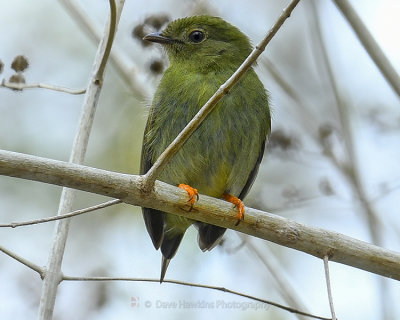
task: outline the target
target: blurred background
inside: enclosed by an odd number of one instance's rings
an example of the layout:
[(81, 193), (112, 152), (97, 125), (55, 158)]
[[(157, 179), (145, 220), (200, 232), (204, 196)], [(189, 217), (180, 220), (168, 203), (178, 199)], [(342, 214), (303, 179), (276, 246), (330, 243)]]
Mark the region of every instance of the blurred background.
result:
[[(273, 132), (257, 179), (245, 202), (247, 206), (258, 208), (313, 226), (329, 229), (396, 251), (400, 250), (398, 207), (400, 194), (400, 100), (381, 75), (332, 1), (301, 1), (259, 59), (256, 70), (269, 92), (273, 114)], [(172, 19), (202, 13), (220, 16), (245, 32), (255, 45), (259, 42), (289, 1), (273, 0), (228, 1), (149, 0), (125, 2), (113, 50), (116, 57), (108, 66), (85, 161), (86, 165), (126, 173), (138, 174), (143, 130), (152, 96), (167, 62), (161, 48), (140, 42), (141, 35), (159, 28)], [(330, 316), (322, 261), (306, 254), (228, 230), (222, 243), (211, 252), (203, 253), (198, 249), (195, 229), (190, 227), (176, 256), (171, 263), (166, 278), (224, 287), (324, 316)], [(222, 292), (176, 285), (142, 282), (84, 282), (64, 281), (59, 287), (53, 319), (125, 319), (134, 318), (159, 319), (226, 317), (234, 319), (305, 319), (282, 310)], [(17, 76), (29, 83), (43, 83), (81, 89), (87, 85), (97, 44), (63, 1), (37, 0), (33, 2), (16, 0), (0, 3), (0, 59), (3, 66), (0, 78), (8, 80), (17, 73), (10, 66), (17, 55), (25, 55), (30, 66)], [(104, 276), (150, 278), (159, 279), (161, 254), (155, 250), (145, 230), (140, 208), (123, 204), (74, 218), (71, 225), (62, 268), (64, 274), (72, 276)], [(68, 160), (80, 113), (83, 96), (38, 89), (19, 91), (0, 88), (0, 148), (64, 161)], [(330, 263), (333, 297), (338, 319), (395, 319), (400, 317), (399, 282), (335, 263)], [(61, 187), (0, 176), (0, 223), (29, 220), (56, 215)], [(2, 319), (36, 319), (41, 289), (41, 280), (37, 274), (1, 252), (0, 257), (0, 313)], [(400, 73), (399, 2), (395, 0), (350, 1), (395, 68)], [(53, 238), (54, 222), (13, 229), (0, 228), (0, 245), (40, 266), (45, 266)], [(101, 32), (108, 13), (108, 1), (86, 0), (79, 3), (95, 28)], [(77, 209), (107, 201), (104, 197), (80, 192), (74, 205)]]

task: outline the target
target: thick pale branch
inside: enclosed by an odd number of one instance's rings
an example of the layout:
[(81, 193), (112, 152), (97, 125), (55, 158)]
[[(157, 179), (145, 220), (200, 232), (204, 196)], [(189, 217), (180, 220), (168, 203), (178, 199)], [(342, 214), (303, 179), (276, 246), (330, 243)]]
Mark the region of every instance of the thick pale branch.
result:
[(222, 84), (212, 97), (205, 104), (194, 117), (164, 151), (156, 161), (150, 170), (146, 173), (144, 181), (144, 189), (149, 192), (159, 174), (178, 150), (182, 147), (185, 142), (213, 109), (220, 100), (227, 94), (240, 79), (251, 67), (255, 63), (257, 59), (265, 49), (267, 45), (275, 35), (280, 28), (299, 2), (301, 0), (292, 0), (290, 4), (282, 11), (282, 13), (267, 34), (240, 66), (224, 84)]
[[(83, 105), (78, 128), (74, 141), (70, 157), (70, 162), (77, 163), (82, 163), (85, 156), (91, 129), (103, 82), (104, 70), (114, 37), (114, 33), (116, 28), (123, 5), (124, 0), (118, 0), (118, 8), (114, 0), (109, 0), (110, 4), (110, 17), (105, 27), (104, 35), (99, 44), (92, 68), (92, 73), (86, 93), (84, 97)], [(61, 267), (64, 251), (69, 229), (69, 219), (65, 219), (56, 221), (53, 244), (50, 251), (47, 266), (47, 270), (43, 282), (39, 310), (39, 319), (47, 320), (52, 319), (56, 296), (57, 289), (60, 279)], [(75, 193), (73, 189), (68, 189), (64, 188), (62, 192), (58, 211), (58, 215), (62, 215), (71, 211)]]
[(200, 199), (194, 206), (192, 211), (188, 212), (187, 195), (185, 191), (162, 182), (156, 181), (153, 192), (143, 193), (141, 176), (117, 173), (70, 163), (53, 160), (6, 151), (0, 151), (0, 174), (74, 188), (120, 199), (129, 204), (152, 208), (206, 222), (235, 230), (313, 255), (322, 259), (327, 255), (333, 261), (355, 267), (387, 277), (400, 280), (400, 254), (335, 232), (309, 226), (265, 212), (247, 207), (244, 221), (235, 227), (237, 213), (230, 203), (200, 194)]

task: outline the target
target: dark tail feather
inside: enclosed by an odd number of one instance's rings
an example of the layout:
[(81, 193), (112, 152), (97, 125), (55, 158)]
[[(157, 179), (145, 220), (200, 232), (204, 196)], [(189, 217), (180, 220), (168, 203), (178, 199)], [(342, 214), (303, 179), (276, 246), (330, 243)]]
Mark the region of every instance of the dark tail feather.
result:
[(161, 249), (163, 257), (162, 258), (162, 263), (161, 270), (160, 283), (162, 283), (170, 261), (174, 256), (176, 253), (179, 246), (184, 235), (184, 233), (168, 238), (168, 235), (165, 235), (163, 241), (161, 245)]
[(195, 224), (198, 229), (198, 244), (202, 251), (210, 250), (214, 248), (222, 237), (226, 229), (221, 227), (199, 222)]
[(147, 230), (152, 240), (154, 247), (158, 250), (160, 247), (163, 239), (164, 227), (164, 220), (165, 214), (164, 212), (153, 209), (147, 208), (142, 208), (143, 215), (146, 227)]
[(160, 285), (163, 282), (168, 266), (171, 260), (172, 259), (168, 259), (163, 256), (162, 257), (161, 273), (160, 278)]

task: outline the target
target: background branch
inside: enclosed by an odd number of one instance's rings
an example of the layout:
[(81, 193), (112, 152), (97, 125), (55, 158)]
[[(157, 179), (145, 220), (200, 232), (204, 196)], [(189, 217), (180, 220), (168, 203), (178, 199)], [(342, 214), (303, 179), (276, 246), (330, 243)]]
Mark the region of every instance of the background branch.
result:
[[(123, 79), (123, 83), (128, 84), (134, 95), (136, 97), (141, 100), (149, 100), (150, 94), (148, 87), (140, 80), (138, 68), (134, 66), (132, 60), (125, 54), (123, 49), (117, 44), (114, 44), (110, 57), (110, 61), (116, 69), (118, 73)], [(60, 2), (66, 10), (82, 28), (82, 29), (89, 37), (93, 42), (98, 43), (102, 37), (102, 31), (96, 25), (92, 18), (86, 14), (85, 10), (79, 2), (75, 0), (60, 0)]]
[[(257, 297), (236, 291), (222, 287), (200, 284), (188, 282), (173, 280), (165, 279), (163, 283), (177, 284), (178, 285), (194, 287), (209, 289), (220, 291), (247, 298), (256, 301), (270, 305), (278, 308), (295, 314), (304, 316), (315, 319), (326, 320), (330, 320), (330, 318), (320, 317), (307, 312), (300, 311), (300, 310), (282, 305), (269, 300), (262, 299)], [(67, 276), (63, 276), (63, 280), (70, 281), (121, 281), (144, 282), (150, 282), (159, 283), (159, 279), (134, 278), (126, 277), (83, 277)]]
[(16, 83), (8, 82), (3, 79), (0, 85), (0, 87), (2, 87), (14, 90), (20, 90), (36, 88), (41, 88), (56, 91), (75, 95), (79, 95), (85, 93), (86, 89), (74, 89), (58, 86), (41, 83), (34, 83), (30, 84)]
[(85, 213), (91, 212), (104, 208), (117, 204), (122, 203), (122, 201), (118, 199), (114, 199), (107, 202), (92, 206), (82, 209), (76, 210), (72, 212), (60, 215), (50, 217), (46, 218), (32, 220), (28, 221), (20, 222), (14, 222), (7, 224), (0, 224), (0, 227), (9, 227), (14, 228), (18, 227), (31, 225), (45, 223), (58, 220), (65, 219), (84, 214)]
[[(213, 286), (175, 280), (165, 279), (164, 283), (176, 284), (178, 285), (202, 288), (210, 289), (224, 292), (243, 297), (259, 302), (264, 303), (295, 314), (309, 317), (314, 319), (329, 320), (328, 318), (320, 317), (312, 314), (308, 312), (302, 311), (298, 308), (294, 308), (290, 307), (268, 300), (263, 299), (250, 295), (229, 289), (222, 287)], [(120, 281), (143, 282), (152, 282), (159, 283), (159, 279), (134, 278), (128, 277), (81, 277), (62, 275), (62, 280), (69, 281)], [(43, 269), (31, 262), (17, 255), (1, 246), (0, 245), (0, 250), (14, 259), (20, 262), (31, 269), (37, 272), (43, 280), (44, 274)]]
[(325, 276), (327, 288), (328, 297), (332, 320), (337, 320), (335, 313), (332, 294), (331, 287), (331, 285), (329, 269), (329, 258), (328, 256), (324, 256), (323, 259), (324, 264)]
[[(321, 65), (324, 67), (320, 68), (325, 71), (334, 102), (334, 105), (338, 112), (338, 118), (341, 129), (341, 134), (344, 139), (344, 148), (346, 160), (342, 162), (337, 159), (337, 156), (329, 146), (325, 145), (325, 153), (333, 164), (342, 174), (347, 180), (352, 189), (354, 194), (360, 201), (360, 205), (362, 213), (365, 217), (371, 238), (371, 242), (380, 247), (383, 243), (383, 237), (384, 231), (380, 217), (369, 200), (363, 183), (362, 174), (360, 170), (360, 164), (362, 160), (358, 154), (357, 145), (357, 139), (355, 135), (354, 124), (355, 120), (353, 116), (354, 107), (346, 101), (341, 98), (339, 87), (340, 80), (335, 75), (331, 61), (322, 32), (321, 23), (316, 6), (315, 2), (309, 2), (313, 16), (311, 20), (315, 22), (315, 32), (317, 40), (314, 47), (319, 47)], [(395, 79), (396, 74), (389, 62), (375, 42), (350, 4), (343, 1), (336, 1), (338, 6), (355, 30), (361, 42), (365, 42), (364, 46), (375, 62), (388, 82)], [(379, 299), (381, 299), (383, 305), (388, 299), (388, 292), (385, 281), (381, 278), (379, 281), (380, 292)], [(334, 315), (333, 305), (331, 305), (331, 309)], [(384, 318), (389, 320), (390, 316)]]
[[(118, 7), (116, 7), (115, 0), (110, 0), (110, 17), (105, 27), (104, 36), (99, 45), (94, 62), (91, 76), (89, 82), (88, 88), (85, 95), (78, 131), (75, 137), (70, 157), (70, 162), (75, 163), (81, 163), (85, 156), (90, 133), (103, 82), (104, 69), (112, 46), (112, 41), (116, 27), (124, 2), (123, 0), (118, 1)], [(43, 282), (39, 310), (39, 319), (48, 320), (52, 319), (57, 290), (61, 275), (61, 266), (63, 258), (65, 246), (68, 235), (70, 219), (64, 219), (56, 221), (53, 244), (48, 259), (47, 268)], [(58, 215), (62, 215), (71, 211), (75, 194), (74, 190), (63, 188), (59, 206)]]
[[(294, 287), (287, 278), (283, 271), (280, 261), (276, 258), (276, 254), (267, 247), (269, 246), (264, 246), (262, 250), (257, 247), (249, 236), (242, 234), (238, 233), (238, 235), (242, 240), (245, 246), (268, 270), (271, 275), (272, 281), (274, 284), (274, 288), (279, 292), (281, 296), (287, 304), (292, 306), (300, 310), (307, 312), (309, 311), (305, 304), (301, 300), (300, 296), (297, 295)], [(297, 315), (297, 319), (303, 319), (302, 315)]]
[(35, 264), (31, 262), (24, 258), (23, 258), (16, 254), (12, 252), (1, 246), (0, 247), (0, 251), (1, 251), (9, 256), (23, 264), (29, 268), (35, 271), (39, 274), (42, 279), (44, 278), (44, 269)]
[(370, 33), (358, 15), (351, 5), (347, 0), (333, 0), (336, 5), (350, 25), (367, 52), (378, 68), (386, 80), (399, 97), (400, 99), (400, 78), (392, 65), (380, 47)]

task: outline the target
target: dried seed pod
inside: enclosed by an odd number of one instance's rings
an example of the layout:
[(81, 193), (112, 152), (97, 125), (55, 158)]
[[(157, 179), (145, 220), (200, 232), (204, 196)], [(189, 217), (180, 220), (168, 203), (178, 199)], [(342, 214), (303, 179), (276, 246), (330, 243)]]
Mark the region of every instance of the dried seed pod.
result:
[(28, 60), (25, 56), (21, 55), (19, 55), (15, 57), (11, 65), (11, 68), (17, 72), (21, 71), (21, 72), (28, 68), (29, 64)]
[(161, 60), (157, 59), (156, 59), (152, 61), (149, 68), (150, 68), (150, 71), (154, 74), (161, 74), (164, 70), (164, 64)]

